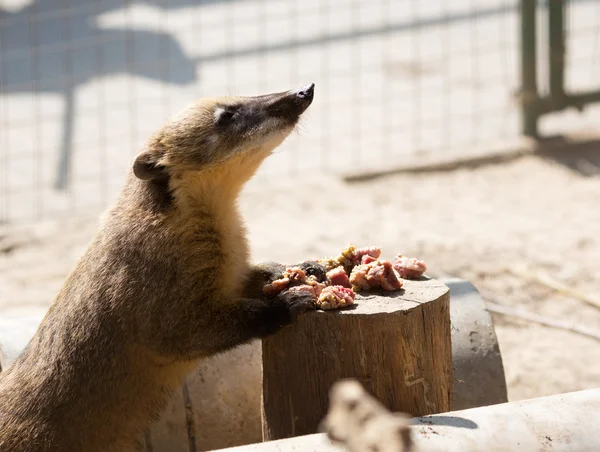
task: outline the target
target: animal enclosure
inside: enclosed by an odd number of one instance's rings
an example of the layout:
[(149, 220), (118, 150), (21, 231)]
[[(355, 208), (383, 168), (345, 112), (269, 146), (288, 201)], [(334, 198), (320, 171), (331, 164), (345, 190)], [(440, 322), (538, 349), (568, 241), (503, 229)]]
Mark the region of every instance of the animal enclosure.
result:
[[(344, 171), (388, 162), (399, 163), (411, 156), (459, 152), (517, 138), (523, 133), (521, 109), (522, 9), (530, 0), (437, 0), (136, 0), (3, 0), (0, 4), (0, 222), (28, 221), (104, 207), (113, 200), (133, 159), (150, 133), (170, 116), (198, 96), (228, 94), (251, 95), (294, 88), (316, 82), (316, 102), (299, 132), (303, 140), (292, 137), (261, 171), (257, 179), (274, 174), (296, 177), (307, 171)], [(594, 92), (600, 79), (600, 3), (587, 0), (570, 0), (562, 17), (567, 50), (563, 70), (567, 93)], [(565, 133), (598, 119), (598, 109), (591, 107), (583, 116), (569, 111), (543, 116), (536, 125), (540, 132)], [(538, 47), (539, 93), (546, 92), (547, 2), (537, 2), (538, 39), (532, 44)]]

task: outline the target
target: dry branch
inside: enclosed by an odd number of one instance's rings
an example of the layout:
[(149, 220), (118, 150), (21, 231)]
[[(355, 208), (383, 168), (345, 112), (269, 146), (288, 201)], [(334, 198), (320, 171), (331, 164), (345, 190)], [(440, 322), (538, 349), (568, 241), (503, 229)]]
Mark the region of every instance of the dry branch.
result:
[(592, 338), (596, 340), (600, 341), (600, 334), (597, 332), (582, 326), (554, 319), (517, 308), (505, 305), (498, 304), (490, 301), (486, 301), (486, 307), (489, 311), (503, 315), (517, 318), (550, 327), (569, 331)]
[(533, 271), (527, 266), (523, 264), (514, 268), (507, 268), (507, 271), (516, 276), (524, 276), (531, 281), (534, 281), (561, 294), (581, 301), (596, 309), (600, 309), (600, 298), (583, 293), (560, 283), (546, 274), (538, 271)]

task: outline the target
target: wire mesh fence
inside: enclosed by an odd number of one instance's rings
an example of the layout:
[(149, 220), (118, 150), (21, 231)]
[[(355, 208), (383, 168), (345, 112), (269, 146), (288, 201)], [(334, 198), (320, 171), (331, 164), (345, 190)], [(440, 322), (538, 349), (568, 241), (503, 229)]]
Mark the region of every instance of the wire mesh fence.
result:
[[(198, 96), (228, 94), (253, 95), (295, 88), (315, 81), (317, 95), (298, 136), (291, 137), (260, 171), (259, 178), (277, 174), (299, 176), (308, 171), (340, 171), (395, 161), (418, 153), (457, 152), (465, 148), (516, 137), (520, 134), (519, 107), (512, 96), (519, 86), (519, 4), (513, 0), (227, 0), (33, 0), (0, 0), (0, 221), (30, 220), (104, 206), (113, 200), (134, 157), (150, 133), (173, 114)], [(567, 84), (573, 91), (597, 82), (599, 69), (600, 7), (597, 1), (570, 1)], [(575, 124), (580, 118), (565, 122), (563, 116), (544, 118), (542, 127), (553, 129)]]

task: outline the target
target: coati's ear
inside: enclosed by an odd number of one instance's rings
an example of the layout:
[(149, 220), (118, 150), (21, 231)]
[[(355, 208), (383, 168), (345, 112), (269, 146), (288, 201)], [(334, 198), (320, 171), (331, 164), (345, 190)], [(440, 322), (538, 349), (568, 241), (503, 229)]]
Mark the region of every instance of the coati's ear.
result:
[(152, 180), (164, 177), (166, 176), (166, 167), (159, 163), (163, 153), (155, 149), (149, 149), (138, 155), (133, 164), (133, 172), (136, 177), (142, 180)]

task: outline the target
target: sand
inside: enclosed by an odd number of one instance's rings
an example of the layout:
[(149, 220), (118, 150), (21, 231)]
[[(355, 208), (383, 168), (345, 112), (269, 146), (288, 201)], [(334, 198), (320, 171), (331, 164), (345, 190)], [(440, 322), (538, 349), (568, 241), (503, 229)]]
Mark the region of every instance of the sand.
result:
[[(253, 180), (240, 201), (249, 228), (254, 260), (276, 260), (288, 263), (336, 253), (349, 242), (359, 245), (380, 245), (389, 259), (399, 252), (424, 259), (432, 276), (455, 276), (467, 279), (476, 285), (485, 298), (600, 331), (600, 311), (513, 273), (523, 263), (571, 287), (592, 295), (600, 295), (600, 208), (600, 177), (573, 170), (553, 159), (530, 156), (505, 163), (445, 172), (395, 175), (369, 182), (346, 184), (336, 178), (307, 176), (302, 179)], [(48, 306), (67, 275), (92, 238), (97, 222), (98, 211), (30, 225), (0, 227), (0, 315), (15, 309)], [(600, 342), (577, 334), (495, 315), (494, 319), (507, 377), (510, 401), (594, 387), (600, 382)]]

